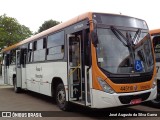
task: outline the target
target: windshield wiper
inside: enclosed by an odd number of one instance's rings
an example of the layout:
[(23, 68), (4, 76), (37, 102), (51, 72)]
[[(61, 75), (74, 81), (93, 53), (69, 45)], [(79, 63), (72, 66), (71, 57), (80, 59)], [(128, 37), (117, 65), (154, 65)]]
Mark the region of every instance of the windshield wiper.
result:
[[(128, 40), (127, 39), (119, 30), (116, 29), (115, 27), (112, 26), (110, 27), (112, 32), (115, 34), (116, 37), (122, 42), (123, 45), (125, 46), (128, 47), (128, 44), (126, 44)], [(121, 38), (122, 37), (126, 41), (126, 43)], [(118, 34), (120, 34), (120, 36)], [(119, 33), (117, 34), (117, 33)], [(122, 36), (120, 37), (120, 36)]]
[(142, 29), (138, 29), (135, 34), (133, 40), (132, 40), (134, 44), (136, 44), (138, 39), (140, 38), (141, 30)]
[[(129, 37), (128, 31), (127, 33), (127, 37), (126, 37), (116, 28), (112, 26), (111, 27), (110, 26), (111, 30), (120, 41), (122, 42), (124, 46), (128, 47), (128, 51), (129, 50), (132, 57), (131, 62), (132, 64), (131, 65), (133, 68), (134, 70), (135, 64), (134, 62), (135, 58), (134, 52), (133, 45), (131, 37)], [(135, 35), (135, 39), (139, 33), (138, 31), (137, 34)], [(123, 40), (121, 38), (122, 36)], [(126, 42), (123, 41), (124, 39), (125, 41)]]

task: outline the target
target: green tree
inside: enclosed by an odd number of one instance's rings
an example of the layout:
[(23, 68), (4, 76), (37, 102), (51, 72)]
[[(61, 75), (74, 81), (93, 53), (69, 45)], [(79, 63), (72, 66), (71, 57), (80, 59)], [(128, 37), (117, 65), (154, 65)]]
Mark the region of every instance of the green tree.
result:
[(39, 33), (52, 27), (59, 24), (61, 22), (56, 21), (51, 19), (52, 20), (45, 21), (39, 28), (38, 33)]
[(9, 46), (14, 44), (31, 36), (32, 34), (32, 33), (29, 28), (23, 25), (22, 25), (14, 18), (6, 16), (6, 14), (2, 15), (0, 17), (0, 49), (3, 49), (5, 45), (6, 46)]

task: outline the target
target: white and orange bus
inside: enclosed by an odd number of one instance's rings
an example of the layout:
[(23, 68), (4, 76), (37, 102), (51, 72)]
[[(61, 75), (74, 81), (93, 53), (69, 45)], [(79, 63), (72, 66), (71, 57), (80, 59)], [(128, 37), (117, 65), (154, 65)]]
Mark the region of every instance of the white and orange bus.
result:
[(69, 109), (69, 103), (75, 103), (93, 108), (105, 108), (139, 103), (150, 100), (155, 99), (157, 94), (157, 89), (155, 76), (156, 74), (156, 70), (153, 51), (150, 37), (148, 27), (145, 21), (137, 18), (122, 15), (99, 13), (89, 12), (78, 16), (67, 22), (62, 23), (45, 31), (24, 40), (3, 50), (3, 77), (5, 84), (9, 84), (14, 85), (15, 92), (19, 92), (23, 89), (29, 90), (49, 96), (51, 96), (55, 98), (60, 109), (65, 110)]
[(152, 37), (152, 39), (154, 50), (156, 60), (157, 74), (157, 98), (154, 100), (151, 101), (157, 106), (158, 105), (160, 105), (160, 69), (159, 71), (160, 65), (160, 29), (153, 29), (155, 30), (150, 30), (150, 33)]

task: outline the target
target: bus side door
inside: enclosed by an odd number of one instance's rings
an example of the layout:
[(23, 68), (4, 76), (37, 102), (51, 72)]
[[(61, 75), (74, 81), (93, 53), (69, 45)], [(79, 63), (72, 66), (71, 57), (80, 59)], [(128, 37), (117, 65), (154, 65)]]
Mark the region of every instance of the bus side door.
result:
[(21, 55), (20, 57), (21, 53), (20, 50), (16, 50), (16, 86), (21, 88), (22, 86), (22, 76), (21, 65), (21, 61), (20, 63), (21, 57), (20, 59)]
[(89, 45), (88, 43), (89, 39), (89, 30), (87, 29), (80, 31), (70, 34), (67, 35), (68, 47), (68, 75), (69, 93), (69, 100), (73, 102), (75, 102), (87, 106), (91, 105), (91, 96), (90, 92), (91, 86), (91, 69), (89, 66), (88, 62), (90, 58), (89, 57), (86, 53), (89, 52), (87, 48)]
[(9, 54), (5, 54), (4, 57), (4, 82), (5, 84), (9, 84), (8, 80), (9, 82)]
[(17, 87), (19, 87), (25, 89), (26, 87), (26, 58), (27, 50), (26, 49), (22, 49), (20, 50), (16, 50), (16, 81)]

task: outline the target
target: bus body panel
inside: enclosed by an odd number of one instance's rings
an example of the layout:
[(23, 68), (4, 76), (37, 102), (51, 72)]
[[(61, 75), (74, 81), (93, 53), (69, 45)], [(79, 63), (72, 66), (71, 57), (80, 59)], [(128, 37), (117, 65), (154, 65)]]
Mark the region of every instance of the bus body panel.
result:
[[(13, 85), (13, 75), (16, 74), (15, 69), (15, 65), (10, 65), (8, 68), (7, 66), (7, 70), (5, 70), (6, 68), (3, 64), (2, 69), (2, 76), (5, 84), (12, 85)], [(8, 78), (8, 82), (7, 80)], [(7, 72), (7, 73), (6, 74), (6, 72)], [(8, 76), (8, 77), (7, 78), (7, 76)], [(6, 81), (7, 81), (7, 82), (6, 83)]]
[(9, 85), (13, 85), (13, 75), (17, 74), (16, 73), (15, 69), (15, 65), (10, 65), (9, 68)]
[(26, 89), (27, 87), (26, 74), (26, 68), (21, 67), (22, 77), (22, 89)]
[(111, 94), (105, 93), (105, 92), (93, 89), (91, 89), (92, 93), (92, 102), (93, 100), (91, 107), (94, 108), (104, 108), (115, 107), (125, 105), (127, 105), (131, 103), (126, 104), (122, 104), (120, 101), (119, 96), (133, 96), (140, 95), (144, 93), (151, 92), (150, 96), (144, 101), (148, 101), (153, 99), (156, 98), (157, 92), (157, 87), (153, 88), (155, 89), (152, 89), (144, 91), (135, 92), (127, 93), (120, 93), (116, 94), (118, 93)]
[(51, 84), (54, 77), (58, 77), (62, 79), (64, 85), (66, 86), (67, 84), (67, 62), (48, 62), (44, 63), (37, 63), (27, 64), (26, 67), (26, 73), (27, 85), (27, 89), (40, 93), (46, 95), (51, 96)]
[(6, 66), (4, 68), (4, 79), (5, 77), (4, 82), (5, 84), (9, 84), (9, 68), (10, 67)]

